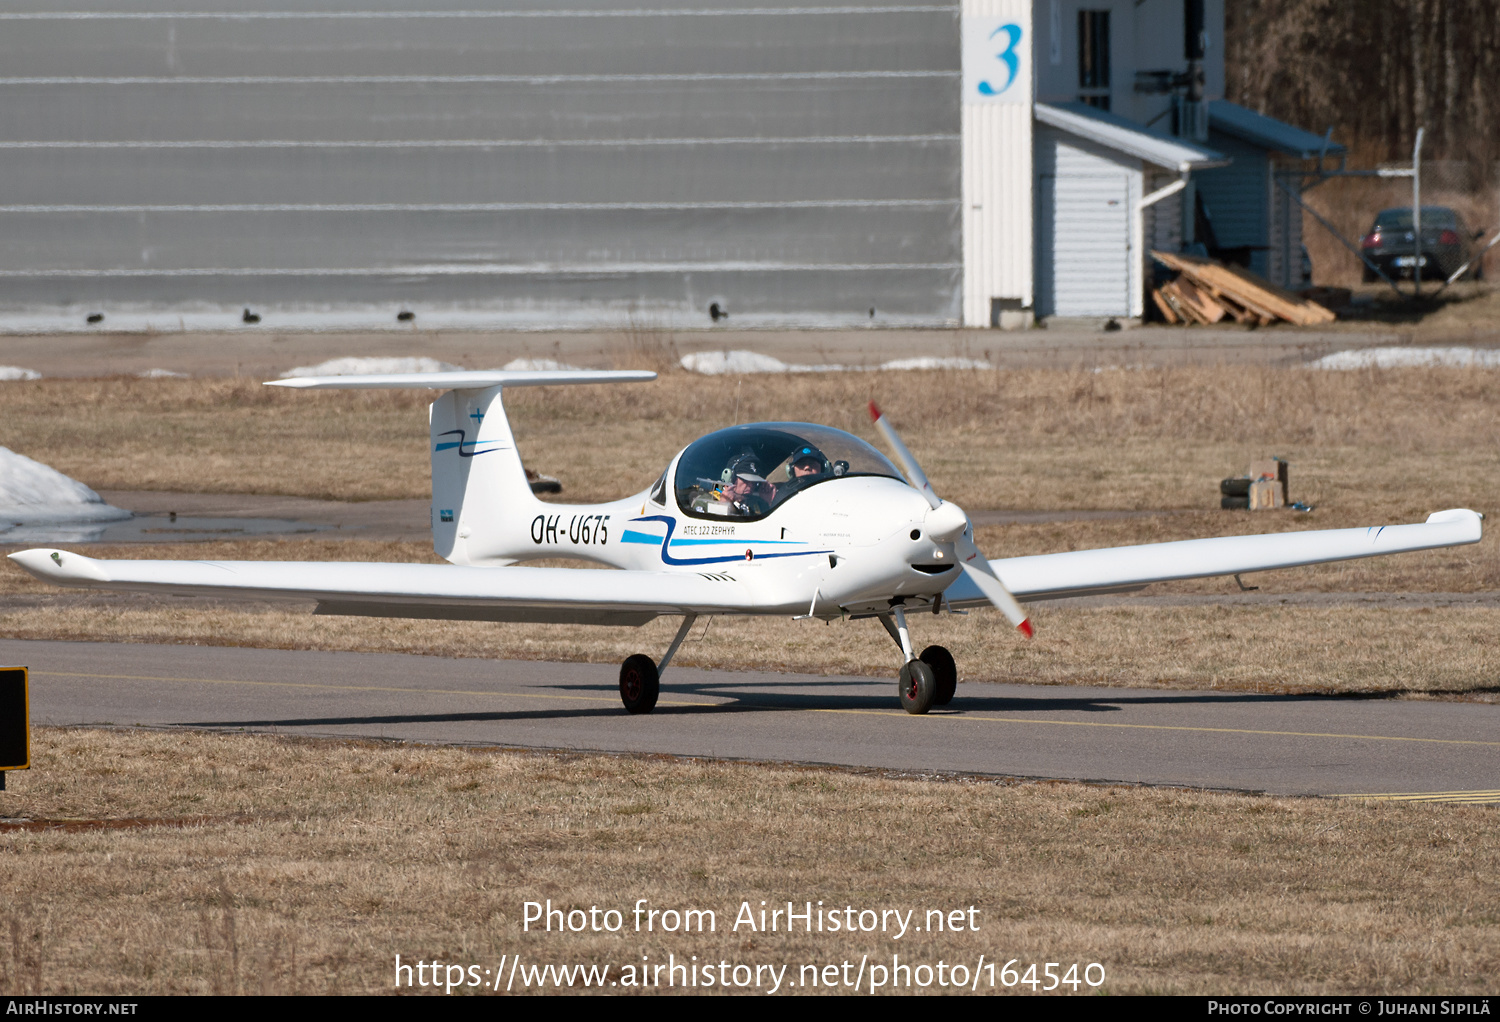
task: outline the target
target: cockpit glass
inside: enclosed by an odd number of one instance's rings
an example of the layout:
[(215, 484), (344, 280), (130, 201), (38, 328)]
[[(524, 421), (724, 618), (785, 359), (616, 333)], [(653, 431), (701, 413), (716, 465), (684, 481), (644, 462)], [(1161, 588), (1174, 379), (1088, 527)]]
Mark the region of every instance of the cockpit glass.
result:
[(676, 469), (675, 488), (679, 508), (691, 517), (749, 520), (761, 519), (796, 493), (830, 479), (857, 476), (902, 477), (896, 467), (871, 445), (850, 434), (827, 427), (801, 423), (763, 423), (723, 429), (697, 440), (684, 451)]

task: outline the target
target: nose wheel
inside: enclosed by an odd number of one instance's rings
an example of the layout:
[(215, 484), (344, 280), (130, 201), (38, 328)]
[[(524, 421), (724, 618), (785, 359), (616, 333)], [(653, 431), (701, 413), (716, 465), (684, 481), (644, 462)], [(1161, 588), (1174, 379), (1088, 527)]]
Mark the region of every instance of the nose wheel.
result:
[(890, 613), (880, 615), (880, 621), (902, 652), (904, 662), (898, 678), (898, 694), (903, 708), (909, 713), (917, 715), (925, 714), (934, 706), (945, 706), (951, 702), (956, 692), (957, 675), (955, 662), (951, 654), (945, 647), (934, 645), (928, 647), (918, 656), (914, 653), (903, 607), (899, 604), (893, 604)]
[(929, 665), (920, 660), (913, 660), (907, 662), (901, 669), (898, 682), (898, 692), (902, 706), (909, 714), (919, 715), (926, 714), (934, 704), (937, 693), (937, 680), (934, 672)]

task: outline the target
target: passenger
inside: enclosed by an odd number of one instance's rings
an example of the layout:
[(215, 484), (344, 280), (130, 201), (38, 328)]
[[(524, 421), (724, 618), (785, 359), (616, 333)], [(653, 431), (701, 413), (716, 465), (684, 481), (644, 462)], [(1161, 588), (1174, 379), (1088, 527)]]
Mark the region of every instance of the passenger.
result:
[(788, 470), (789, 481), (806, 480), (800, 485), (806, 485), (831, 472), (827, 459), (816, 447), (804, 446), (795, 453)]
[(809, 445), (804, 445), (793, 453), (786, 469), (787, 481), (780, 486), (778, 496), (783, 499), (800, 489), (821, 481), (832, 474), (828, 460), (818, 449)]

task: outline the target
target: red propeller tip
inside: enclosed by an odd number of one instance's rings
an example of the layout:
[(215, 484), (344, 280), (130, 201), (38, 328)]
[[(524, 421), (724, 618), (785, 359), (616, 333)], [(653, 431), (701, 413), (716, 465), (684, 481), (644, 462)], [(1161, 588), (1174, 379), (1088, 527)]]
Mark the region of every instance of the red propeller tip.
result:
[(872, 421), (878, 421), (881, 416), (881, 412), (875, 402), (872, 399), (868, 404), (868, 409), (871, 415)]
[(1034, 638), (1034, 631), (1029, 619), (1025, 619), (1016, 627), (1028, 638)]

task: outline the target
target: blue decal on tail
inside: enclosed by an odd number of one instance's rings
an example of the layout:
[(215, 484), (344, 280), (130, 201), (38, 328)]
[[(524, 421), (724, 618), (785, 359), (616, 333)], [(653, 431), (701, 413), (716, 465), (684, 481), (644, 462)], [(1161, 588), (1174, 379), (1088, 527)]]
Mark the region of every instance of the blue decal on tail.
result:
[[(460, 439), (455, 442), (439, 443), (434, 447), (435, 452), (453, 449), (457, 449), (460, 456), (467, 458), (501, 449), (501, 447), (492, 447), (482, 450), (473, 450), (474, 445), (482, 442), (495, 444), (497, 441), (466, 441), (464, 429), (456, 429), (440, 434), (442, 436), (457, 435)], [(465, 450), (466, 445), (470, 450)]]

